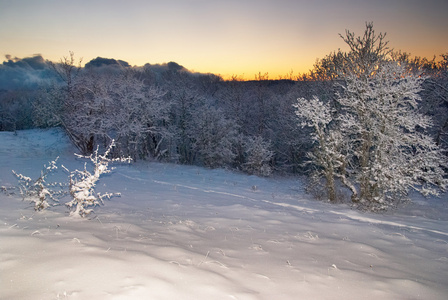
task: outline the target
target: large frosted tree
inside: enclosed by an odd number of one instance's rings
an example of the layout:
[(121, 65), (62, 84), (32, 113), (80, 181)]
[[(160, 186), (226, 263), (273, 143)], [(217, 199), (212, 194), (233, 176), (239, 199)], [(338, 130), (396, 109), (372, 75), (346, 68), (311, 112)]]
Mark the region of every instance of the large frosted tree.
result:
[(408, 71), (405, 65), (390, 60), (383, 34), (375, 35), (372, 24), (368, 24), (364, 36), (356, 38), (349, 30), (343, 38), (350, 47), (351, 51), (343, 55), (344, 60), (339, 67), (339, 78), (343, 79), (342, 90), (336, 95), (334, 109), (316, 99), (310, 101), (300, 98), (296, 105), (298, 117), (305, 121), (304, 125), (314, 127), (316, 147), (310, 157), (317, 169), (316, 175), (325, 175), (327, 192), (330, 200), (335, 200), (335, 178), (340, 178), (341, 182), (352, 191), (352, 201), (366, 208), (375, 210), (389, 207), (405, 197), (412, 188), (425, 195), (438, 193), (440, 189), (444, 190), (447, 185), (444, 170), (446, 166), (446, 157), (432, 139), (425, 132), (432, 124), (431, 120), (418, 112), (419, 94), (424, 78)]

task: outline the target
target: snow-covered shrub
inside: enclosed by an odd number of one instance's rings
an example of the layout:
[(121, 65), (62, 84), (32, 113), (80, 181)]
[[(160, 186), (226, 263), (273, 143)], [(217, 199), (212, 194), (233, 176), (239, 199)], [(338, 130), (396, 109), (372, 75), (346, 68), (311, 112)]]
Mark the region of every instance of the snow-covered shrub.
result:
[[(69, 193), (73, 199), (65, 204), (71, 209), (74, 208), (70, 215), (79, 215), (83, 217), (89, 214), (93, 210), (87, 208), (103, 203), (103, 199), (109, 199), (113, 196), (117, 196), (120, 194), (106, 193), (95, 193), (95, 185), (102, 174), (110, 173), (113, 168), (108, 168), (109, 163), (120, 162), (125, 162), (129, 163), (132, 159), (129, 157), (124, 157), (112, 159), (108, 157), (115, 144), (113, 139), (111, 143), (103, 155), (98, 154), (98, 148), (94, 153), (89, 156), (75, 155), (80, 158), (89, 159), (94, 166), (93, 172), (87, 171), (87, 164), (86, 162), (82, 171), (76, 170), (71, 172), (63, 166), (61, 167), (69, 174), (69, 184), (48, 181), (48, 176), (58, 169), (57, 162), (58, 158), (43, 167), (41, 174), (38, 178), (34, 180), (27, 176), (18, 173), (12, 170), (12, 172), (18, 180), (20, 193), (24, 201), (28, 199), (33, 203), (36, 211), (43, 210), (58, 203), (58, 199)], [(3, 192), (7, 192), (7, 187), (2, 187)], [(65, 189), (69, 185), (69, 192)]]
[(272, 169), (270, 165), (270, 161), (275, 153), (270, 150), (270, 143), (263, 140), (263, 138), (259, 136), (255, 137), (249, 137), (246, 142), (245, 145), (246, 162), (243, 165), (243, 170), (251, 174), (262, 176), (268, 176), (272, 174)]
[(103, 204), (103, 199), (109, 199), (113, 196), (117, 196), (120, 194), (106, 193), (102, 194), (95, 191), (95, 186), (97, 182), (102, 174), (110, 173), (113, 168), (109, 169), (109, 163), (120, 162), (125, 162), (130, 163), (132, 159), (129, 157), (124, 157), (112, 159), (107, 157), (115, 145), (114, 139), (112, 141), (103, 155), (99, 155), (98, 148), (89, 156), (76, 155), (80, 158), (89, 159), (94, 167), (93, 172), (87, 171), (87, 163), (85, 163), (83, 171), (76, 170), (70, 173), (70, 194), (73, 199), (65, 204), (71, 209), (75, 209), (70, 213), (72, 215), (84, 217), (93, 211), (88, 208), (97, 205)]
[(56, 165), (58, 158), (53, 161), (49, 161), (48, 166), (44, 165), (43, 169), (41, 170), (41, 174), (38, 178), (34, 180), (31, 178), (18, 173), (12, 170), (12, 172), (18, 180), (19, 187), (23, 200), (29, 199), (34, 204), (34, 208), (37, 212), (53, 205), (48, 202), (49, 201), (53, 202), (53, 204), (58, 202), (58, 198), (59, 198), (67, 193), (64, 190), (65, 185), (61, 183), (55, 182), (48, 182), (48, 176), (59, 168)]

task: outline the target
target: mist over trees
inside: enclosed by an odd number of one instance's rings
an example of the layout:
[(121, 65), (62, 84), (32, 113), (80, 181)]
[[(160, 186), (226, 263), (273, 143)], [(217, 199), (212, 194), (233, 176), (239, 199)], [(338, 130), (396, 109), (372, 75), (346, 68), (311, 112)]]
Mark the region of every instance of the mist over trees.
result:
[(446, 152), (448, 145), (448, 53), (431, 59), (415, 57), (389, 49), (384, 34), (376, 35), (370, 22), (363, 36), (358, 37), (349, 31), (340, 37), (349, 45), (349, 52), (336, 51), (318, 60), (310, 73), (270, 81), (268, 74), (256, 74), (254, 80), (244, 81), (237, 77), (227, 80), (213, 74), (193, 73), (175, 62), (131, 66), (125, 61), (98, 57), (81, 66), (82, 60), (71, 53), (57, 62), (45, 61), (41, 55), (21, 59), (8, 56), (0, 67), (0, 131), (61, 126), (82, 155), (90, 155), (98, 146), (104, 150), (112, 139), (116, 144), (111, 154), (117, 157), (129, 156), (137, 160), (149, 159), (186, 164), (195, 164), (213, 168), (222, 167), (237, 169), (254, 175), (268, 176), (274, 173), (308, 175), (325, 199), (340, 201), (344, 189), (350, 192), (352, 201), (370, 209), (393, 206), (413, 188), (427, 194), (446, 188)]

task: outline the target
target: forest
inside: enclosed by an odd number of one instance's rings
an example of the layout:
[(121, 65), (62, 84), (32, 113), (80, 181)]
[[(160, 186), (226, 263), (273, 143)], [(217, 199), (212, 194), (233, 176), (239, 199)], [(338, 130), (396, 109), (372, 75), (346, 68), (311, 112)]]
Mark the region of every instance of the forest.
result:
[(447, 188), (448, 108), (448, 53), (430, 58), (413, 57), (408, 53), (389, 49), (385, 33), (375, 33), (372, 23), (368, 23), (364, 33), (358, 36), (347, 30), (341, 37), (349, 47), (349, 52), (335, 51), (317, 60), (312, 70), (305, 74), (284, 76), (278, 79), (269, 79), (269, 74), (256, 74), (253, 80), (242, 80), (237, 76), (225, 81), (219, 75), (195, 73), (174, 62), (131, 67), (126, 61), (99, 57), (84, 64), (72, 51), (58, 62), (47, 61), (40, 55), (27, 58), (14, 58), (9, 55), (0, 67), (0, 131), (12, 131), (36, 128), (61, 127), (82, 155), (89, 155), (98, 147), (104, 151), (113, 139), (116, 145), (111, 154), (115, 157), (129, 156), (134, 160), (149, 160), (218, 168), (228, 168), (259, 176), (282, 175), (306, 175), (309, 179), (309, 189), (317, 196), (337, 203), (348, 197), (353, 204), (363, 209), (376, 210), (392, 207), (404, 199), (412, 189), (426, 195), (442, 193)]

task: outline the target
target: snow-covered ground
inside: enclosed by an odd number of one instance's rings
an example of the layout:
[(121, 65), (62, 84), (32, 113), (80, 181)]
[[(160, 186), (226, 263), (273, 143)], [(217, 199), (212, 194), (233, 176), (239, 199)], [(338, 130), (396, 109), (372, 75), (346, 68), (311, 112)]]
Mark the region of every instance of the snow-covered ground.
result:
[[(446, 194), (440, 199), (424, 200), (416, 197), (416, 203), (386, 215), (362, 213), (344, 206), (315, 201), (303, 191), (303, 186), (297, 178), (260, 178), (223, 170), (210, 170), (192, 166), (138, 162), (130, 165), (118, 165), (115, 171), (100, 179), (97, 190), (104, 192), (122, 192), (122, 198), (112, 198), (86, 219), (70, 217), (63, 204), (42, 212), (35, 212), (30, 202), (23, 202), (18, 194), (0, 193), (0, 299), (448, 299), (448, 204)], [(11, 170), (36, 178), (44, 164), (60, 155), (59, 162), (70, 169), (82, 169), (84, 163), (73, 156), (75, 150), (61, 132), (56, 130), (42, 131), (33, 130), (14, 133), (0, 132), (0, 186), (8, 187), (18, 184)], [(61, 171), (54, 176), (59, 180), (67, 180), (67, 174)]]

